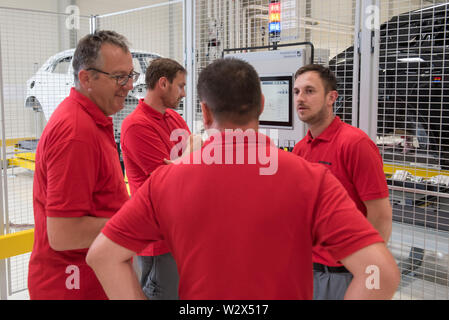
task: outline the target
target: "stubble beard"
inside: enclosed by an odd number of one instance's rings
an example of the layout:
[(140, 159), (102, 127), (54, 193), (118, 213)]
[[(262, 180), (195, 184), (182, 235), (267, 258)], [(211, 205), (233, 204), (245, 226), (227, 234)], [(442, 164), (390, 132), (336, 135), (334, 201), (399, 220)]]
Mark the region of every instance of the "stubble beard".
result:
[(308, 117), (301, 119), (301, 116), (300, 119), (309, 126), (313, 126), (319, 124), (324, 121), (327, 117), (327, 109), (326, 105), (322, 105), (322, 106), (318, 111), (317, 113), (313, 114)]

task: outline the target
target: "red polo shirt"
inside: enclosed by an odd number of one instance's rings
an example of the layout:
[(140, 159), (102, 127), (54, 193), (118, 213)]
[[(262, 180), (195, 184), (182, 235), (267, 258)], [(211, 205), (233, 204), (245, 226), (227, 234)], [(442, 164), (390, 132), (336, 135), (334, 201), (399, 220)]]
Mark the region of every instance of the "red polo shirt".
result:
[[(385, 198), (389, 196), (388, 188), (383, 170), (383, 164), (381, 156), (377, 147), (371, 139), (361, 130), (343, 122), (336, 116), (332, 123), (317, 138), (312, 138), (310, 130), (304, 138), (295, 145), (293, 152), (294, 153), (313, 163), (320, 163), (329, 169), (343, 185), (352, 199), (356, 204), (358, 209), (366, 216), (367, 210), (363, 201)], [(330, 266), (340, 266), (321, 246), (314, 248), (314, 261), (323, 264)]]
[[(150, 107), (141, 99), (135, 110), (125, 118), (122, 124), (121, 135), (121, 145), (123, 153), (125, 168), (132, 196), (155, 169), (164, 164), (163, 159), (170, 159), (170, 151), (179, 141), (170, 141), (170, 135), (176, 129), (184, 129), (190, 136), (190, 131), (185, 121), (176, 111), (169, 109), (163, 114)], [(150, 256), (163, 254), (169, 252), (168, 248), (163, 241), (152, 244), (138, 255)]]
[(54, 251), (48, 244), (46, 217), (80, 217), (85, 216), (104, 217), (111, 218), (129, 198), (121, 169), (113, 133), (112, 119), (105, 116), (91, 100), (72, 88), (69, 96), (58, 106), (46, 126), (37, 147), (33, 191), (33, 200), (35, 223), (35, 238), (29, 266), (28, 285), (31, 299), (103, 299), (107, 298), (93, 271), (85, 262), (87, 249), (80, 250)]
[[(131, 199), (107, 224), (102, 232), (111, 240), (137, 253), (151, 241), (165, 239), (177, 263), (180, 278), (179, 295), (181, 299), (312, 299), (313, 284), (312, 267), (312, 244), (323, 244), (336, 260), (341, 259), (364, 247), (383, 240), (377, 232), (356, 208), (339, 182), (329, 171), (321, 166), (309, 163), (301, 158), (262, 143), (269, 140), (264, 135), (256, 142), (226, 140), (223, 132), (204, 144), (203, 148), (191, 155), (190, 164), (173, 164), (158, 168)], [(235, 158), (237, 148), (243, 148), (246, 154), (260, 148), (266, 153), (277, 157), (277, 172), (272, 175), (260, 175), (260, 169), (267, 166), (246, 156), (243, 164), (226, 164), (225, 160)], [(203, 158), (201, 164), (194, 164), (199, 152), (214, 154), (214, 163)], [(229, 151), (234, 152), (230, 158), (225, 157)]]

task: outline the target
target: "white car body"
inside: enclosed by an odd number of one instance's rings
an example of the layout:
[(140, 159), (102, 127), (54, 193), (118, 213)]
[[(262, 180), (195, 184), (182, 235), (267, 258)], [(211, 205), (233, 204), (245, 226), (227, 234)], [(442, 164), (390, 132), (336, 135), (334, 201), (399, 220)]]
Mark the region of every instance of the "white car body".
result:
[[(27, 88), (25, 102), (25, 107), (29, 107), (36, 111), (43, 111), (47, 122), (56, 108), (69, 94), (71, 89), (74, 85), (74, 77), (73, 73), (72, 60), (75, 49), (71, 49), (57, 53), (49, 58), (27, 82)], [(138, 99), (143, 98), (146, 92), (145, 83), (145, 72), (150, 60), (157, 58), (162, 56), (157, 54), (134, 50), (130, 50), (132, 54), (134, 67), (135, 71), (139, 72), (140, 76), (133, 89), (129, 93), (125, 103), (124, 112), (129, 113), (131, 108), (133, 109), (137, 104)]]

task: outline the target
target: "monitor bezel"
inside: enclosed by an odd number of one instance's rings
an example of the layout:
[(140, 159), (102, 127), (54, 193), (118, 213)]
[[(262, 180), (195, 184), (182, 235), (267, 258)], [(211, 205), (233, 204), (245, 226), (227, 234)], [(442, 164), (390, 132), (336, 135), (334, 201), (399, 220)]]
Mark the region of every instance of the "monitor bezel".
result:
[(262, 81), (283, 81), (287, 80), (289, 84), (288, 86), (289, 90), (288, 94), (289, 96), (289, 104), (288, 121), (264, 121), (260, 120), (258, 125), (265, 127), (293, 128), (293, 74), (285, 74), (281, 75), (265, 75), (259, 76), (261, 83), (261, 89), (262, 87)]

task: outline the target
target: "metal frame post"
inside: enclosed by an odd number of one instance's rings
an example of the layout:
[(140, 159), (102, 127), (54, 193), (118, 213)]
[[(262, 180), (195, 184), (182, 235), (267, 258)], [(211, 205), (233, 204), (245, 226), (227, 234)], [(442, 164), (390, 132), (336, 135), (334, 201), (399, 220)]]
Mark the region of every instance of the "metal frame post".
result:
[(355, 8), (354, 31), (354, 41), (353, 64), (353, 68), (352, 99), (352, 125), (359, 128), (359, 92), (360, 70), (360, 55), (361, 51), (360, 40), (361, 33), (360, 26), (360, 19), (361, 21), (360, 12), (360, 0), (357, 0)]
[(98, 25), (97, 26), (98, 19), (98, 15), (91, 15), (89, 20), (90, 28), (90, 32), (91, 34), (95, 33), (96, 29), (97, 31)]
[(184, 34), (184, 57), (185, 61), (184, 63), (187, 71), (186, 88), (186, 92), (185, 119), (187, 124), (193, 133), (194, 129), (195, 101), (195, 70), (196, 66), (195, 57), (195, 3), (193, 0), (183, 0), (183, 6), (184, 26), (183, 30)]
[(359, 128), (365, 131), (374, 142), (377, 136), (378, 87), (379, 53), (380, 34), (379, 23), (380, 5), (379, 0), (362, 0), (361, 12), (361, 37), (360, 46), (361, 50), (360, 79), (360, 89)]
[[(4, 192), (4, 185), (7, 181), (7, 171), (6, 148), (5, 121), (4, 103), (3, 90), (3, 82), (1, 46), (1, 34), (0, 36), (0, 114), (1, 118), (0, 122), (1, 139), (2, 143), (1, 148), (1, 165), (2, 163), (1, 171), (3, 179), (0, 178), (0, 235), (3, 235), (9, 231), (8, 224), (9, 219), (7, 212), (7, 198)], [(0, 263), (0, 300), (6, 300), (8, 296), (7, 287), (7, 275), (6, 260), (1, 258)]]

